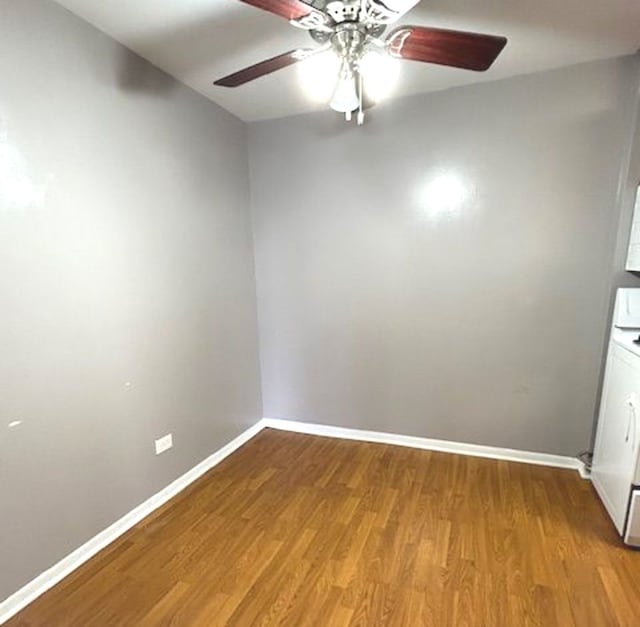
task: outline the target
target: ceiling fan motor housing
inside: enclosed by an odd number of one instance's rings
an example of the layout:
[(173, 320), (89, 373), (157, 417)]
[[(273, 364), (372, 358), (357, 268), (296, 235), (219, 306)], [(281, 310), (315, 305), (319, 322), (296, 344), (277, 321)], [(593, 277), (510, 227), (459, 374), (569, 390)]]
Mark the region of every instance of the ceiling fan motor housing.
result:
[[(359, 0), (333, 0), (325, 5), (322, 10), (327, 18), (322, 24), (312, 24), (309, 16), (318, 14), (313, 12), (304, 18), (293, 21), (294, 25), (307, 27), (312, 39), (321, 44), (331, 43), (341, 26), (349, 24), (358, 27), (363, 35), (376, 38), (382, 35), (391, 19), (389, 10), (374, 0), (367, 0), (363, 3)], [(313, 8), (318, 9), (318, 0), (314, 0)], [(361, 44), (362, 48), (365, 42)]]
[(389, 24), (396, 21), (405, 11), (393, 10), (378, 0), (328, 0), (301, 0), (307, 5), (331, 17), (335, 23), (339, 23), (347, 21), (359, 21), (374, 24)]

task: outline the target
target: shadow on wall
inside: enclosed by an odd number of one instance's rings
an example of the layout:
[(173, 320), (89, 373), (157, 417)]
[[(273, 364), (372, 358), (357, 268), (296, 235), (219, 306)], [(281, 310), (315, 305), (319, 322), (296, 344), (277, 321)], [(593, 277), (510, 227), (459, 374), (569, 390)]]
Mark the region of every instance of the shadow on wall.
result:
[[(162, 48), (167, 57), (171, 54), (173, 71), (177, 74), (193, 74), (215, 65), (225, 67), (224, 57), (231, 51), (234, 56), (271, 41), (274, 53), (281, 53), (281, 29), (289, 27), (285, 20), (269, 19), (265, 25), (264, 19), (256, 19), (255, 9), (238, 4), (232, 11), (185, 23), (179, 26), (150, 32), (139, 36), (132, 44), (133, 48), (152, 57), (154, 51)], [(167, 74), (144, 61), (135, 53), (124, 48), (117, 70), (117, 82), (124, 90), (154, 93), (163, 93), (171, 89), (176, 84)], [(230, 59), (228, 71), (238, 70), (237, 63)], [(212, 70), (211, 83), (215, 80), (221, 72)]]
[(178, 84), (173, 78), (133, 52), (123, 47), (119, 47), (119, 58), (115, 67), (117, 85), (124, 91), (131, 92), (138, 92), (157, 95), (162, 95), (175, 90)]

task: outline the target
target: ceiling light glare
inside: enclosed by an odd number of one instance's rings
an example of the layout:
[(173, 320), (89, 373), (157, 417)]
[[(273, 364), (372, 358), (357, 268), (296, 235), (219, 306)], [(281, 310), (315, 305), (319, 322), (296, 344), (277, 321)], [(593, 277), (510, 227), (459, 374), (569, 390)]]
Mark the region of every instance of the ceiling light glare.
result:
[(400, 67), (398, 60), (385, 54), (371, 50), (366, 52), (360, 62), (360, 71), (362, 75), (364, 83), (364, 90), (368, 98), (377, 102), (389, 96), (394, 89), (397, 83), (399, 75)]
[(311, 100), (315, 102), (328, 102), (331, 98), (335, 90), (338, 74), (340, 67), (340, 62), (336, 55), (331, 51), (327, 51), (322, 53), (314, 55), (297, 64), (299, 82), (306, 96)]

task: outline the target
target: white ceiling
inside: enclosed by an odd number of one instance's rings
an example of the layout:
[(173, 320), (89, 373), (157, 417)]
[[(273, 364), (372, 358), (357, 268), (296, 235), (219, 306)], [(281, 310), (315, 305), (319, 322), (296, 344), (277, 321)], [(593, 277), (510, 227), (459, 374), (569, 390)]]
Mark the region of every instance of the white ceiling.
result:
[[(246, 121), (285, 116), (318, 109), (318, 105), (307, 101), (298, 86), (296, 68), (290, 67), (235, 89), (212, 86), (215, 79), (279, 53), (312, 43), (307, 33), (291, 26), (284, 19), (234, 0), (56, 0), (61, 4), (172, 75)], [(424, 0), (398, 23), (437, 26), (507, 36), (510, 42), (492, 68), (484, 74), (403, 61), (400, 83), (395, 91), (397, 96), (431, 91), (569, 65), (585, 61), (634, 53), (640, 45), (640, 0), (450, 0)]]

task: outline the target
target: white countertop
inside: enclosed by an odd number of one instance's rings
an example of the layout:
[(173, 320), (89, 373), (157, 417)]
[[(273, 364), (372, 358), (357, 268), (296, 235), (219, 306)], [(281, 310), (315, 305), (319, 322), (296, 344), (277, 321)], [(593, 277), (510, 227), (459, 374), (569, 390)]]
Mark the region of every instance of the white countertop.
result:
[(640, 357), (640, 344), (636, 344), (632, 341), (636, 339), (640, 336), (640, 329), (621, 329), (614, 327), (611, 336), (611, 341), (625, 348)]

